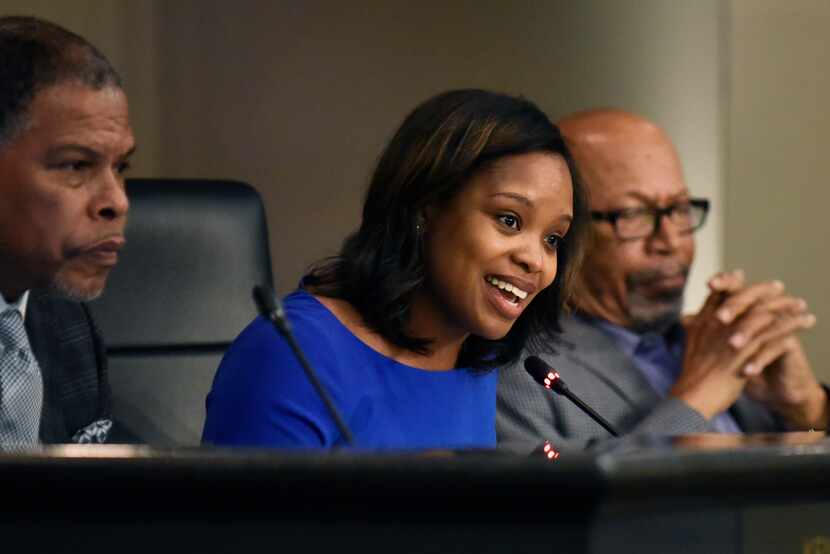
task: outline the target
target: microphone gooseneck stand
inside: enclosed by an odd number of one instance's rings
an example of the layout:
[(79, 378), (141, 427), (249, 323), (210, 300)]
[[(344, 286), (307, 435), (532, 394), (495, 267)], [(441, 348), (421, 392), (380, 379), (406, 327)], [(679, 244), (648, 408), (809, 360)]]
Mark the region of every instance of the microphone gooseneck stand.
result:
[(270, 286), (254, 286), (253, 293), (254, 299), (260, 313), (272, 323), (280, 335), (284, 337), (316, 392), (320, 397), (347, 445), (354, 446), (354, 437), (324, 386), (294, 337), (290, 322), (285, 313), (282, 303)]

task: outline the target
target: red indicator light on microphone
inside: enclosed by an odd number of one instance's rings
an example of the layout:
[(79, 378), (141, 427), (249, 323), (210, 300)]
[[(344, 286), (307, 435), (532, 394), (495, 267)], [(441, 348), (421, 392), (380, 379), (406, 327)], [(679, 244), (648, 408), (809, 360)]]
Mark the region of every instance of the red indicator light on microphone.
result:
[(551, 389), (553, 382), (561, 378), (557, 372), (549, 372), (544, 378), (543, 383), (546, 388)]
[(549, 441), (545, 441), (543, 449), (543, 454), (547, 460), (557, 460), (560, 456), (560, 452), (553, 448)]
[(564, 396), (576, 405), (582, 412), (586, 414), (610, 433), (614, 436), (618, 436), (618, 432), (605, 420), (573, 393), (562, 379), (559, 373), (540, 358), (536, 356), (528, 356), (524, 362), (524, 367), (533, 380), (547, 389), (555, 392), (560, 395)]

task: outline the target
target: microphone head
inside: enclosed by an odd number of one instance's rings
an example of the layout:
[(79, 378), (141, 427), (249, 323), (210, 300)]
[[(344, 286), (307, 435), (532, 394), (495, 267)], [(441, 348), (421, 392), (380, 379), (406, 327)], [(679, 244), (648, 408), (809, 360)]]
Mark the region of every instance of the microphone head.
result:
[(270, 318), (272, 313), (276, 311), (277, 307), (274, 293), (270, 286), (266, 285), (258, 285), (253, 288), (253, 295), (257, 308), (261, 315)]
[(526, 370), (536, 382), (543, 386), (560, 394), (567, 388), (557, 372), (540, 358), (536, 356), (530, 356), (524, 360), (524, 366)]
[(286, 315), (281, 301), (276, 294), (271, 286), (267, 285), (258, 285), (253, 288), (253, 296), (260, 314), (275, 323), (281, 332), (290, 334), (291, 330), (291, 326)]

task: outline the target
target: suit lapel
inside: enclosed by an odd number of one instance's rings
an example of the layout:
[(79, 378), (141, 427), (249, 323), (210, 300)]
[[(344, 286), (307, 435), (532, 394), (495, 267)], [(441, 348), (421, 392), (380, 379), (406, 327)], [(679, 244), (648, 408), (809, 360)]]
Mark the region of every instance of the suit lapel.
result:
[[(642, 372), (625, 353), (621, 351), (614, 341), (599, 329), (577, 317), (565, 318), (562, 324), (564, 333), (561, 354), (566, 356), (573, 362), (594, 375), (605, 383), (630, 405), (637, 407), (645, 405), (652, 405), (659, 401), (658, 396)], [(561, 376), (567, 384), (569, 378), (565, 375)], [(575, 391), (578, 395), (581, 391)]]
[(41, 371), (44, 391), (40, 434), (42, 442), (50, 443), (56, 441), (65, 434), (65, 425), (62, 404), (59, 400), (61, 383), (60, 344), (57, 333), (58, 325), (54, 311), (45, 294), (33, 291), (26, 315), (26, 327), (31, 347)]
[[(643, 406), (653, 406), (661, 400), (641, 371), (625, 353), (604, 332), (578, 317), (568, 317), (562, 321), (563, 333), (557, 349), (560, 356), (566, 356), (569, 360), (602, 381), (625, 402), (639, 409)], [(742, 431), (747, 433), (786, 429), (783, 422), (764, 407), (743, 393), (729, 410)], [(590, 397), (591, 391), (575, 391), (577, 395)], [(564, 381), (569, 382), (568, 376), (563, 374)]]
[(744, 433), (767, 432), (778, 430), (779, 431), (785, 431), (786, 429), (783, 423), (771, 412), (745, 394), (742, 394), (729, 410), (729, 412), (735, 420), (739, 427)]

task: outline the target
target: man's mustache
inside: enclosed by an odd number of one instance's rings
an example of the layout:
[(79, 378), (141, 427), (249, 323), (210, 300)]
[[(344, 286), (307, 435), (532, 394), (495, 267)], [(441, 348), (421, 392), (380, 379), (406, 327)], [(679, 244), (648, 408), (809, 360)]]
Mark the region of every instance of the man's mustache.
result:
[(684, 282), (688, 278), (689, 266), (681, 264), (668, 264), (660, 267), (644, 270), (634, 273), (629, 274), (626, 279), (629, 286), (647, 286), (663, 280), (679, 276), (683, 276)]

